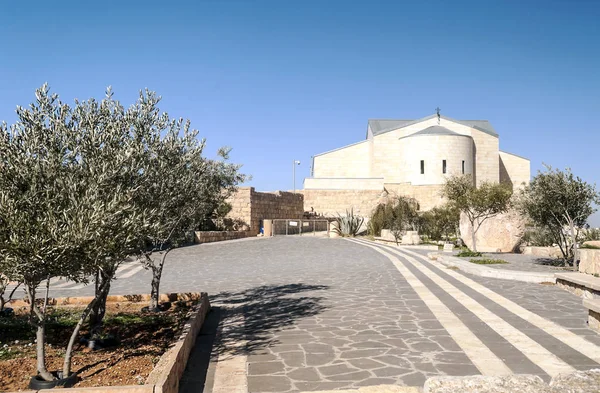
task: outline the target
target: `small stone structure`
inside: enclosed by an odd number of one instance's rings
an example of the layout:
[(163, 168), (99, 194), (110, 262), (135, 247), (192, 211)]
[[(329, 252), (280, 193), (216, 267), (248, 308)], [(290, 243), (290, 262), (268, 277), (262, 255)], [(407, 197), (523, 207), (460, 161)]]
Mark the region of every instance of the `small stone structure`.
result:
[[(477, 251), (486, 252), (512, 252), (518, 245), (525, 229), (525, 220), (520, 214), (513, 210), (485, 220), (479, 229), (476, 235)], [(473, 248), (471, 232), (471, 225), (466, 215), (461, 212), (460, 221), (460, 232), (462, 240), (469, 249)]]
[(590, 275), (584, 274), (577, 272), (568, 272), (564, 273), (555, 273), (556, 281), (557, 286), (585, 299), (600, 299), (600, 278)]
[(529, 246), (525, 246), (520, 248), (523, 255), (530, 255), (548, 258), (561, 258), (562, 254), (558, 246), (554, 247), (547, 247)]
[(215, 242), (238, 239), (247, 237), (250, 233), (247, 231), (195, 231), (195, 237), (194, 242), (198, 244)]
[(260, 221), (264, 219), (302, 219), (304, 212), (304, 199), (301, 193), (284, 192), (280, 191), (274, 192), (259, 192), (255, 191), (254, 187), (241, 187), (227, 202), (231, 204), (232, 209), (226, 217), (244, 223), (247, 227), (249, 236), (257, 235), (260, 231)]
[(581, 248), (579, 251), (580, 262), (579, 263), (579, 272), (594, 275), (600, 275), (600, 249), (590, 249)]
[(583, 299), (583, 306), (588, 308), (588, 327), (593, 330), (600, 332), (600, 299)]

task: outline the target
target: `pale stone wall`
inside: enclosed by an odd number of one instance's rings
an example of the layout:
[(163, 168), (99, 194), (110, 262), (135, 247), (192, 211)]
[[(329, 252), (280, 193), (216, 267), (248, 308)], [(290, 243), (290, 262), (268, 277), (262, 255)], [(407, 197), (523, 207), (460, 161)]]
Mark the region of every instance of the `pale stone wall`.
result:
[(514, 189), (519, 188), (530, 183), (530, 161), (524, 158), (508, 153), (500, 151), (499, 156), (500, 181), (512, 184)]
[[(417, 136), (410, 136), (401, 140), (403, 144), (402, 149), (403, 153), (402, 168), (403, 177), (414, 186), (421, 185), (435, 185), (444, 184), (447, 178), (453, 175), (461, 175), (463, 162), (465, 166), (465, 174), (473, 174), (473, 139), (467, 136), (439, 135), (421, 135)], [(446, 160), (446, 174), (443, 173), (443, 160)], [(424, 161), (424, 174), (421, 174), (421, 161)]]
[(388, 194), (382, 190), (312, 190), (306, 189), (301, 191), (304, 196), (304, 209), (307, 211), (313, 211), (328, 217), (337, 216), (337, 214), (345, 214), (346, 210), (353, 209), (355, 214), (367, 217), (379, 203), (387, 202)]
[(385, 184), (383, 190), (360, 190), (356, 189), (340, 190), (314, 189), (305, 189), (300, 191), (304, 196), (304, 211), (311, 211), (328, 216), (337, 216), (337, 214), (345, 214), (346, 210), (354, 209), (354, 213), (363, 216), (368, 217), (376, 206), (380, 203), (386, 203), (397, 196), (403, 196), (412, 197), (418, 200), (422, 211), (429, 210), (446, 202), (441, 196), (442, 185), (413, 186), (409, 184)]
[(423, 185), (415, 186), (408, 183), (395, 184), (387, 183), (383, 185), (387, 191), (392, 195), (411, 197), (416, 199), (419, 203), (421, 211), (426, 211), (445, 203), (446, 199), (441, 196), (443, 185)]
[(472, 135), (475, 145), (475, 165), (474, 176), (477, 186), (486, 180), (488, 182), (499, 183), (499, 139), (481, 131), (474, 129), (473, 128)]
[(314, 156), (313, 169), (313, 177), (317, 178), (330, 177), (335, 177), (366, 178), (371, 177), (370, 170), (370, 154), (371, 142), (367, 140), (361, 142), (329, 152)]
[(383, 190), (383, 178), (364, 178), (360, 179), (352, 178), (306, 178), (304, 181), (304, 189), (344, 189), (367, 190)]
[(264, 219), (297, 219), (302, 218), (304, 211), (304, 202), (302, 193), (283, 192), (279, 191), (270, 193), (268, 192), (259, 192), (255, 191), (254, 187), (241, 187), (227, 202), (231, 204), (232, 209), (226, 217), (245, 223), (251, 236), (259, 233), (260, 229), (260, 221)]
[(579, 272), (589, 274), (596, 275), (600, 275), (600, 249), (588, 249), (580, 248), (579, 251), (580, 262), (579, 263)]

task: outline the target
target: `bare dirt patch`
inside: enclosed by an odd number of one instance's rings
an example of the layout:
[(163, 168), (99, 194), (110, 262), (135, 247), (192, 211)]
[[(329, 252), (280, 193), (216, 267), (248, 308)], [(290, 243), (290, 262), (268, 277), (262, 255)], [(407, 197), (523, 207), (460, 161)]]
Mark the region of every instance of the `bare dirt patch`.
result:
[[(185, 323), (189, 317), (193, 302), (176, 302), (169, 310), (159, 313), (142, 313), (141, 309), (147, 303), (120, 303), (108, 304), (103, 336), (119, 344), (104, 349), (92, 350), (87, 347), (85, 342), (80, 342), (73, 352), (73, 371), (78, 373), (80, 380), (76, 386), (85, 387), (143, 384), (163, 353), (177, 340)], [(0, 391), (9, 391), (26, 389), (31, 377), (36, 374), (35, 344), (35, 331), (28, 323), (25, 309), (20, 307), (12, 318), (0, 317)], [(47, 368), (51, 371), (62, 369), (64, 350), (80, 312), (81, 307), (65, 306), (57, 306), (50, 310), (47, 332)], [(86, 337), (87, 330), (83, 329), (79, 337)]]

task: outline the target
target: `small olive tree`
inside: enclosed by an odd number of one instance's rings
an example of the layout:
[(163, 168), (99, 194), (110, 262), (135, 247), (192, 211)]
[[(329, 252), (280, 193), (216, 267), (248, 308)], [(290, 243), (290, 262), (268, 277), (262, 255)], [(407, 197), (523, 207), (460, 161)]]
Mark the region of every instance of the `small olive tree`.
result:
[(600, 194), (596, 191), (595, 186), (584, 181), (580, 178), (573, 175), (570, 169), (563, 171), (546, 166), (546, 170), (537, 174), (532, 180), (530, 184), (521, 191), (518, 205), (521, 211), (525, 214), (538, 226), (548, 231), (559, 246), (564, 259), (565, 267), (570, 261), (574, 261), (574, 267), (577, 268), (577, 262), (575, 257), (581, 229), (585, 227), (587, 220), (596, 210), (592, 205), (600, 203)]
[[(3, 124), (0, 130), (0, 234), (0, 269), (9, 278), (23, 283), (30, 306), (30, 321), (36, 329), (38, 374), (47, 381), (55, 378), (45, 367), (45, 325), (50, 278), (59, 275), (77, 281), (84, 281), (91, 271), (84, 263), (82, 246), (90, 237), (89, 224), (99, 218), (90, 211), (86, 200), (89, 190), (79, 186), (79, 178), (76, 169), (78, 158), (74, 147), (76, 143), (70, 131), (70, 108), (58, 100), (58, 96), (50, 94), (46, 85), (36, 91), (36, 101), (28, 109), (17, 107), (18, 122), (10, 128)], [(37, 289), (45, 279), (45, 286), (41, 304), (37, 300)]]
[(402, 196), (398, 196), (390, 205), (392, 206), (387, 211), (388, 215), (386, 218), (385, 226), (390, 229), (390, 230), (393, 235), (397, 245), (398, 245), (404, 231), (409, 230), (418, 230), (419, 222), (420, 221), (418, 213), (419, 205), (416, 199)]
[(132, 127), (139, 145), (136, 150), (144, 152), (141, 186), (137, 194), (136, 204), (147, 209), (142, 216), (145, 229), (143, 239), (145, 246), (140, 250), (142, 263), (152, 274), (150, 310), (159, 310), (160, 283), (166, 258), (171, 250), (189, 241), (189, 234), (235, 191), (237, 185), (245, 180), (245, 176), (239, 173), (240, 166), (227, 162), (230, 149), (223, 148), (218, 151), (219, 160), (210, 160), (202, 156), (206, 141), (198, 139), (198, 131), (190, 128), (190, 122), (182, 119), (171, 119), (167, 113), (162, 113), (157, 106), (161, 98), (152, 91), (141, 92), (138, 102), (134, 107), (135, 115)]
[(453, 176), (447, 179), (441, 194), (445, 197), (462, 212), (465, 214), (471, 225), (471, 234), (473, 247), (473, 251), (477, 251), (476, 239), (476, 235), (482, 224), (488, 219), (496, 216), (507, 211), (510, 206), (512, 194), (512, 188), (509, 184), (484, 182), (476, 187), (470, 174), (462, 176)]
[[(30, 306), (31, 323), (36, 327), (37, 349), (37, 369), (40, 377), (47, 381), (70, 375), (72, 350), (80, 330), (89, 314), (102, 297), (108, 293), (110, 278), (96, 283), (96, 295), (82, 312), (69, 340), (64, 358), (62, 374), (54, 375), (45, 368), (45, 327), (50, 278), (60, 276), (78, 282), (88, 282), (89, 278), (100, 272), (109, 277), (116, 261), (121, 260), (133, 242), (139, 238), (137, 212), (133, 203), (135, 189), (131, 188), (128, 168), (132, 158), (127, 128), (121, 123), (114, 123), (113, 112), (117, 109), (109, 94), (100, 105), (93, 100), (83, 103), (76, 102), (75, 109), (59, 101), (58, 95), (50, 95), (48, 85), (36, 90), (37, 101), (27, 109), (17, 108), (18, 122), (10, 128), (2, 125), (0, 143), (1, 164), (0, 173), (0, 268), (10, 279), (23, 283)], [(40, 304), (37, 300), (37, 290), (43, 282), (45, 289)]]

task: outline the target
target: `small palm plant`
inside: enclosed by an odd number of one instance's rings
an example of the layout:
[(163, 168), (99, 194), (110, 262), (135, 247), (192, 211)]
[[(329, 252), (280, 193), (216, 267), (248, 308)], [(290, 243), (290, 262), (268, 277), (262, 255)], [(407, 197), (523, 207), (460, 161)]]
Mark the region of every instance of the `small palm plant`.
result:
[(337, 223), (337, 227), (334, 228), (334, 231), (341, 236), (348, 236), (352, 237), (356, 236), (362, 226), (364, 222), (364, 218), (360, 216), (355, 216), (352, 208), (350, 211), (346, 210), (346, 215), (344, 216), (338, 214), (338, 217), (336, 219)]

